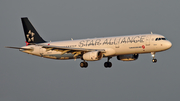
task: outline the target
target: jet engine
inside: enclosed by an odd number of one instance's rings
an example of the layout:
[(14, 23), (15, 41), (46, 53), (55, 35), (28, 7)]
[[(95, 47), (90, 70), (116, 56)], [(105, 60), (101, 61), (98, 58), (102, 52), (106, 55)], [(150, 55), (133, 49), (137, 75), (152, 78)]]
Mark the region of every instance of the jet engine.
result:
[(88, 61), (96, 61), (102, 59), (103, 55), (102, 52), (98, 51), (91, 51), (93, 52), (88, 52), (84, 54), (83, 53), (82, 59)]
[(139, 55), (140, 54), (131, 54), (127, 55), (118, 55), (117, 58), (118, 60), (125, 61), (133, 61), (137, 59), (138, 59)]

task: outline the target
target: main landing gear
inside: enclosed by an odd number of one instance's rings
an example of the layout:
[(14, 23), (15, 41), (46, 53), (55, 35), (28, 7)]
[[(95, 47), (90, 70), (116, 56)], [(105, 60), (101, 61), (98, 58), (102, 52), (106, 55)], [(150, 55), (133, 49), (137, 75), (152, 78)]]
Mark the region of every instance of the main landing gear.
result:
[(157, 59), (155, 59), (155, 52), (151, 52), (152, 58), (153, 56), (152, 62), (155, 63), (157, 62)]
[(104, 67), (107, 68), (111, 68), (112, 67), (112, 63), (108, 61), (113, 57), (108, 57), (108, 58), (107, 62), (104, 63)]
[(88, 63), (84, 61), (80, 63), (80, 67), (83, 68), (87, 68), (88, 67)]
[[(104, 63), (104, 67), (107, 68), (111, 68), (112, 67), (112, 63), (108, 61), (113, 57), (108, 57), (108, 58), (107, 62)], [(87, 62), (86, 63), (84, 59), (83, 62), (80, 63), (80, 67), (83, 68), (87, 68), (88, 67), (88, 63)]]

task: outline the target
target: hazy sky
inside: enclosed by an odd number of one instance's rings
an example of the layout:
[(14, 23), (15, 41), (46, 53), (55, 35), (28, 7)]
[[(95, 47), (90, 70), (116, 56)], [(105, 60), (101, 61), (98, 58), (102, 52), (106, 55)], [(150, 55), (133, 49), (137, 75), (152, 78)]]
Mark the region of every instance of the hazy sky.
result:
[[(180, 65), (179, 61), (180, 53), (179, 54), (180, 48), (179, 42), (180, 34), (180, 0), (1, 0), (0, 3), (0, 82), (0, 101), (176, 101), (180, 100)], [(173, 45), (171, 49), (155, 54), (158, 61), (155, 65), (151, 62), (152, 58), (150, 54), (141, 54), (138, 60), (131, 62), (123, 62), (116, 59), (116, 56), (110, 60), (113, 65), (111, 69), (105, 69), (104, 64), (107, 60), (106, 58), (95, 62), (88, 62), (89, 64), (88, 69), (81, 69), (79, 63), (83, 60), (53, 60), (30, 55), (11, 49), (3, 48), (6, 46), (15, 46), (20, 47), (25, 45), (25, 39), (21, 22), (20, 17), (28, 17), (34, 26), (43, 38), (48, 41), (69, 40), (72, 38), (77, 39), (85, 38), (102, 37), (140, 34), (153, 32), (163, 35), (172, 42)]]

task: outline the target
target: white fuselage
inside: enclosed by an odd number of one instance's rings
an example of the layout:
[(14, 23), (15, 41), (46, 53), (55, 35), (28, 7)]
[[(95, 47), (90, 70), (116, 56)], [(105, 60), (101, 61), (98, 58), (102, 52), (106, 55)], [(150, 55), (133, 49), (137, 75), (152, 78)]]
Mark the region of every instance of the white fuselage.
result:
[[(105, 57), (109, 56), (113, 57), (114, 56), (130, 54), (138, 54), (145, 53), (158, 52), (163, 51), (169, 49), (172, 45), (170, 41), (166, 40), (165, 39), (164, 36), (157, 34), (142, 34), (140, 35), (121, 36), (113, 37), (95, 38), (88, 39), (74, 40), (63, 41), (53, 42), (42, 43), (40, 44), (46, 45), (61, 46), (69, 48), (74, 48), (93, 49), (104, 49), (105, 51), (105, 53), (103, 53)], [(34, 49), (31, 51), (25, 50), (21, 50), (21, 51), (26, 53), (43, 57), (47, 58), (64, 60), (67, 59), (74, 59), (74, 54), (70, 53), (68, 53), (62, 54), (62, 51), (52, 50), (48, 50), (44, 48), (38, 44), (34, 45), (30, 45), (22, 47), (24, 48), (30, 48)], [(164, 38), (163, 40), (155, 40), (158, 38)], [(79, 58), (81, 57), (77, 57), (75, 58)]]

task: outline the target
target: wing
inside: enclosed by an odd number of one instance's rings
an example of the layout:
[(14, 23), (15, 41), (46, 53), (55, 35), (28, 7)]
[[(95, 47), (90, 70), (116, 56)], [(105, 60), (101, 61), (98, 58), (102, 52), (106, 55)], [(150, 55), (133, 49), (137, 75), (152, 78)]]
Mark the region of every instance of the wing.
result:
[(103, 49), (92, 49), (78, 48), (73, 48), (61, 46), (46, 45), (40, 45), (38, 46), (43, 46), (41, 47), (46, 49), (46, 51), (52, 50), (61, 52), (61, 56), (62, 55), (66, 53), (70, 53), (74, 54), (74, 57), (76, 57), (81, 54), (85, 52), (95, 51), (99, 51), (103, 53), (105, 53), (105, 50)]

